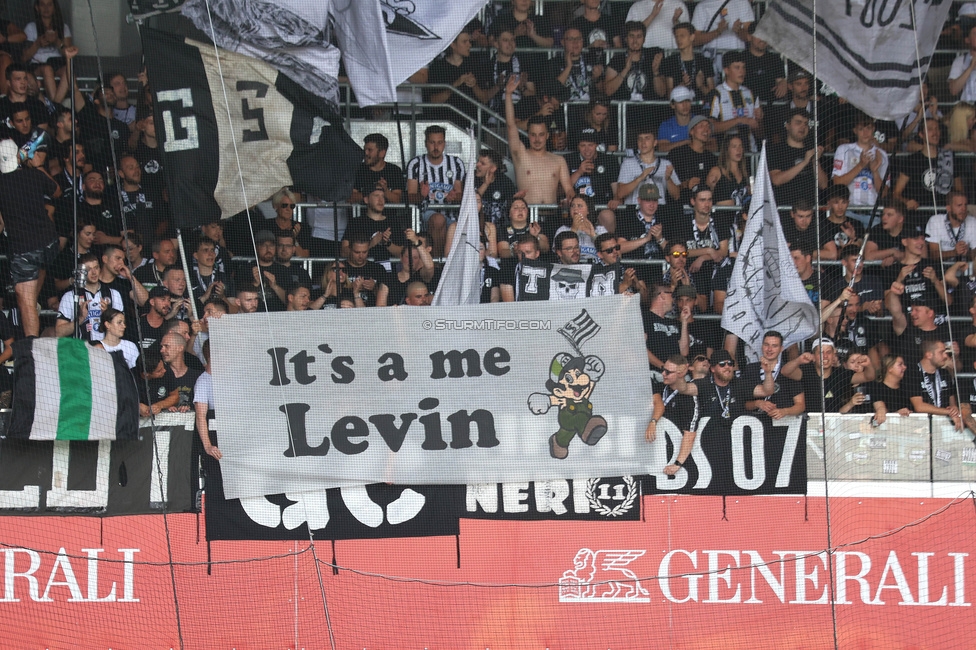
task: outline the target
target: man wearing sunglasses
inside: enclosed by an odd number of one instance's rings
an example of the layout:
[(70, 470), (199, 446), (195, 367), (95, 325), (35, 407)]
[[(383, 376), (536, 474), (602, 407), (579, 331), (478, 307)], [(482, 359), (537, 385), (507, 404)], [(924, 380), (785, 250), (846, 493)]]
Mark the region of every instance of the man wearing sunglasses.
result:
[(650, 286), (650, 309), (644, 313), (644, 328), (648, 359), (651, 369), (659, 371), (663, 369), (665, 360), (679, 353), (679, 346), (680, 326), (676, 320), (667, 316), (671, 311), (673, 306), (673, 297), (671, 287), (665, 284), (659, 283)]
[(720, 417), (729, 422), (743, 412), (741, 401), (736, 397), (736, 379), (735, 362), (730, 354), (724, 350), (718, 350), (712, 354), (710, 362), (711, 376), (687, 381), (682, 377), (674, 382), (673, 386), (680, 394), (697, 398), (700, 417)]
[(647, 288), (645, 284), (637, 278), (636, 271), (632, 268), (623, 269), (619, 263), (621, 247), (615, 236), (609, 233), (602, 233), (595, 239), (598, 261), (593, 266), (589, 280), (590, 288), (588, 295), (593, 296), (613, 295), (619, 293), (640, 293), (642, 297), (646, 297)]
[(675, 460), (664, 468), (664, 473), (672, 477), (687, 461), (691, 453), (696, 435), (696, 429), (701, 414), (698, 398), (680, 393), (677, 385), (686, 383), (685, 378), (688, 368), (688, 360), (679, 354), (668, 358), (662, 369), (663, 382), (661, 388), (661, 398), (665, 407), (663, 416), (676, 425), (683, 434), (680, 445), (675, 454)]

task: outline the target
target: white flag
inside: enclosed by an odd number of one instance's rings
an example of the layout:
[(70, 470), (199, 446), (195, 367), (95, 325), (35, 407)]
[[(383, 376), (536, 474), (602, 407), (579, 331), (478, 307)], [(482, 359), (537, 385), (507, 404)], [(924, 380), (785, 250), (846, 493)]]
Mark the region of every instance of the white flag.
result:
[(796, 270), (782, 228), (776, 206), (766, 160), (766, 147), (764, 143), (757, 172), (749, 215), (730, 282), (722, 318), (722, 327), (744, 341), (748, 360), (755, 361), (760, 357), (762, 337), (766, 331), (776, 331), (783, 335), (784, 348), (808, 338), (818, 331), (818, 311), (811, 301)]
[[(436, 306), (445, 306), (479, 304), (480, 300), (482, 280), (482, 263), (480, 255), (480, 227), (473, 173), (468, 173), (466, 179), (457, 224), (450, 250), (432, 304)], [(473, 170), (476, 163), (479, 150), (474, 134), (470, 132), (470, 152), (469, 169)]]
[(481, 0), (332, 0), (336, 39), (342, 52), (344, 66), (360, 106), (396, 102), (396, 87), (429, 63), (449, 46), (465, 26), (488, 1)]
[[(277, 0), (273, 4), (262, 0), (187, 0), (181, 12), (222, 48), (264, 60), (314, 94), (337, 106), (339, 99), (337, 75), (341, 55), (359, 106), (396, 102), (396, 87), (446, 49), (463, 28), (485, 4), (486, 0), (297, 0)], [(334, 35), (338, 48), (330, 42), (330, 33)]]
[[(768, 42), (771, 47), (818, 77), (851, 103), (876, 119), (896, 120), (910, 113), (919, 100), (919, 79), (926, 74), (940, 33), (952, 3), (947, 0), (906, 1), (888, 2), (840, 0), (820, 0), (815, 5), (808, 0), (772, 0), (757, 27), (756, 36)], [(817, 44), (813, 44), (815, 19), (817, 27)], [(916, 36), (919, 57), (916, 61)]]

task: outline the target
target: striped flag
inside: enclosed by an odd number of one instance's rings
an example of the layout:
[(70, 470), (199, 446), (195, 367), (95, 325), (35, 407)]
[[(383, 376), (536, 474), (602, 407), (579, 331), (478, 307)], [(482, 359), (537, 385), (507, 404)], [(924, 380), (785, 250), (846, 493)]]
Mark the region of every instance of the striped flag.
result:
[(560, 328), (557, 331), (567, 339), (577, 352), (581, 353), (583, 343), (591, 339), (602, 329), (600, 325), (595, 322), (584, 308), (576, 317), (566, 323)]
[(36, 338), (14, 343), (14, 381), (12, 410), (7, 437), (37, 440), (113, 440), (134, 439), (138, 438), (139, 416), (138, 389), (121, 353), (111, 353), (74, 338)]

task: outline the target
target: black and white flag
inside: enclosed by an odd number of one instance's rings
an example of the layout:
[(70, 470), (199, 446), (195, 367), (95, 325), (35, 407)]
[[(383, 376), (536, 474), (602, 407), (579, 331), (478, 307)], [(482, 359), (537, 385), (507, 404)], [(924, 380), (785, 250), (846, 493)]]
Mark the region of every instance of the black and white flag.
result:
[[(918, 102), (920, 80), (927, 72), (936, 44), (952, 3), (947, 0), (901, 1), (889, 2), (838, 0), (820, 0), (817, 4), (806, 0), (772, 0), (756, 30), (756, 36), (768, 42), (771, 47), (809, 71), (815, 71), (818, 77), (851, 103), (877, 119), (897, 120), (909, 114)], [(816, 22), (816, 40), (814, 44), (814, 26)]]
[(818, 313), (800, 279), (787, 244), (777, 210), (767, 165), (766, 148), (764, 143), (755, 180), (755, 185), (748, 218), (731, 279), (721, 322), (724, 329), (738, 336), (745, 343), (747, 359), (755, 362), (760, 356), (762, 339), (765, 332), (772, 330), (782, 333), (784, 348), (813, 336), (818, 328)]
[(446, 49), (464, 27), (485, 4), (486, 0), (350, 0), (275, 0), (187, 0), (181, 12), (222, 48), (260, 58), (297, 81), (305, 88), (336, 106), (338, 102), (338, 77), (340, 55), (360, 106), (396, 102), (396, 87)]
[(170, 196), (177, 227), (195, 226), (216, 215), (227, 218), (271, 196), (283, 186), (290, 186), (324, 201), (345, 200), (351, 192), (355, 170), (362, 159), (362, 151), (343, 128), (341, 120), (323, 100), (259, 59), (216, 49), (213, 45), (146, 28), (142, 32), (146, 62), (155, 97), (154, 109), (158, 136), (165, 160)]

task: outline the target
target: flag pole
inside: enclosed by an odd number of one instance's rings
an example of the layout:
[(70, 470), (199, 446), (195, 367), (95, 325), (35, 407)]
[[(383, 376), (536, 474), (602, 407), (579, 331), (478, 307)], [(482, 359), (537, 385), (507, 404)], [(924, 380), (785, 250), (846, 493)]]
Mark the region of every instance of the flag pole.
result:
[(181, 229), (177, 227), (177, 237), (182, 265), (186, 280), (186, 290), (189, 296), (190, 305), (192, 317), (194, 321), (198, 321), (198, 316), (195, 298), (193, 294), (192, 285), (190, 281), (190, 277), (186, 253), (185, 252), (182, 236)]
[[(890, 179), (893, 164), (890, 159), (887, 167), (872, 210), (862, 243), (859, 251), (848, 287), (853, 288), (857, 274), (862, 266), (865, 251), (870, 235), (870, 231), (874, 227), (878, 212), (882, 199), (883, 192)], [(841, 307), (846, 307), (846, 302)]]

